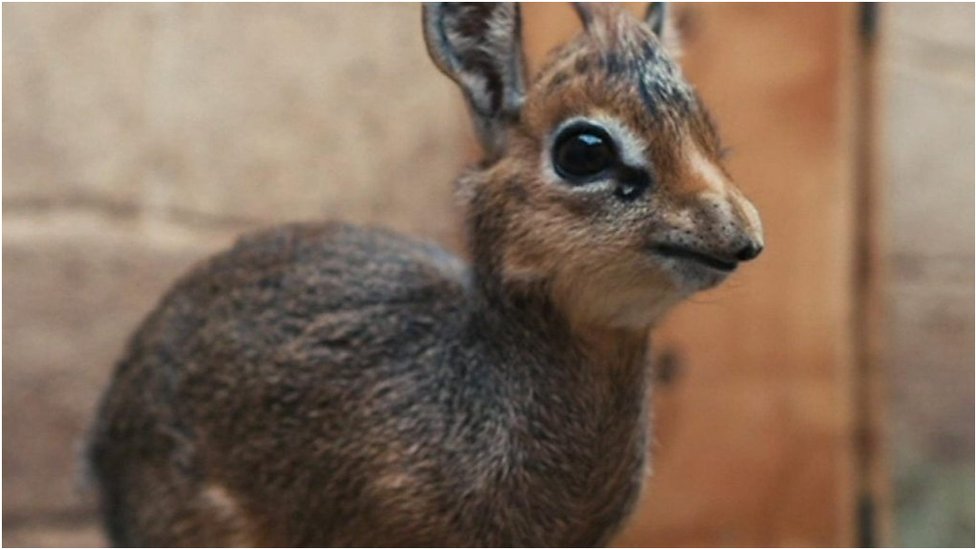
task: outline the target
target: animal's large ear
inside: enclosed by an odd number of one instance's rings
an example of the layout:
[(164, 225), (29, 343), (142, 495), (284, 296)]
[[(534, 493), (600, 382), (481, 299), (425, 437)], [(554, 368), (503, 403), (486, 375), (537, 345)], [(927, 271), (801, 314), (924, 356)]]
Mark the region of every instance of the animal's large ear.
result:
[(644, 19), (665, 49), (673, 58), (680, 58), (682, 54), (681, 39), (679, 29), (671, 10), (666, 2), (652, 2), (647, 6)]
[(669, 14), (669, 10), (666, 2), (650, 2), (646, 10), (644, 19), (658, 38), (664, 40), (664, 34), (667, 30), (667, 21)]
[(524, 79), (521, 43), (521, 25), (519, 7), (513, 3), (426, 3), (423, 8), (424, 31), (428, 52), (438, 67), (462, 88), (473, 116), (479, 138), (489, 156), (498, 156), (505, 147), (505, 126), (518, 119), (524, 95)]

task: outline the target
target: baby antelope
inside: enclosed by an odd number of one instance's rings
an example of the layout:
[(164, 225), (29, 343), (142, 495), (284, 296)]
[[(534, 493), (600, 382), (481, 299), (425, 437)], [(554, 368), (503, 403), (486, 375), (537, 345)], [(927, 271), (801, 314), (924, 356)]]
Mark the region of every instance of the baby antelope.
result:
[(131, 339), (102, 402), (88, 448), (107, 531), (116, 545), (429, 546), (586, 546), (606, 543), (631, 510), (641, 486), (647, 453), (648, 331), (674, 303), (717, 284), (764, 248), (758, 212), (734, 185), (720, 161), (721, 145), (704, 107), (663, 44), (668, 27), (663, 6), (653, 3), (642, 20), (616, 8), (592, 4), (577, 6), (585, 31), (555, 52), (533, 79), (525, 75), (521, 49), (519, 8), (513, 4), (435, 4), (423, 7), (423, 27), (431, 59), (462, 89), (486, 158), (456, 183), (465, 210), (470, 266), (438, 247), (381, 230), (332, 223), (288, 225), (244, 237), (231, 249), (203, 262), (176, 283)]

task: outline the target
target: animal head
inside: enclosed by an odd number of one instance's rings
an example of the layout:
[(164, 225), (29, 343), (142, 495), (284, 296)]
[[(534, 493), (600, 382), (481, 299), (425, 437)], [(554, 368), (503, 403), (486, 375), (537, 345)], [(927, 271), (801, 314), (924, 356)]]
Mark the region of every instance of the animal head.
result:
[(758, 211), (733, 184), (722, 163), (722, 145), (704, 106), (669, 52), (667, 15), (662, 3), (651, 4), (642, 20), (613, 6), (594, 4), (577, 5), (585, 32), (552, 53), (546, 64), (531, 81), (526, 77), (521, 50), (520, 12), (516, 4), (437, 4), (424, 7), (424, 25), (428, 49), (437, 66), (462, 88), (486, 157), (484, 164), (462, 177), (458, 184), (467, 208), (468, 229), (477, 267), (509, 285), (544, 283), (559, 306), (576, 321), (625, 328), (645, 328), (682, 297), (720, 283), (742, 262), (756, 258), (764, 246)]

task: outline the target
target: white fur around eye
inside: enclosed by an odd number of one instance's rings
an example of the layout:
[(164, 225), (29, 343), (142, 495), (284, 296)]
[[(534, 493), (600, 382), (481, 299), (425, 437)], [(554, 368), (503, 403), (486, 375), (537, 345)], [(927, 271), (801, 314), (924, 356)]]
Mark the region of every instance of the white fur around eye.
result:
[(582, 119), (605, 129), (609, 135), (613, 138), (622, 161), (628, 166), (636, 168), (646, 167), (647, 163), (645, 152), (647, 148), (647, 144), (639, 135), (617, 119), (606, 115), (599, 115)]
[(610, 136), (623, 163), (630, 167), (639, 168), (645, 167), (648, 163), (645, 153), (647, 149), (647, 144), (638, 134), (616, 119), (606, 115), (598, 115), (590, 117), (572, 117), (562, 122), (550, 135), (543, 153), (544, 154), (543, 167), (549, 177), (555, 179), (560, 179), (553, 167), (551, 161), (551, 151), (557, 137), (569, 126), (581, 123), (592, 125), (603, 129)]

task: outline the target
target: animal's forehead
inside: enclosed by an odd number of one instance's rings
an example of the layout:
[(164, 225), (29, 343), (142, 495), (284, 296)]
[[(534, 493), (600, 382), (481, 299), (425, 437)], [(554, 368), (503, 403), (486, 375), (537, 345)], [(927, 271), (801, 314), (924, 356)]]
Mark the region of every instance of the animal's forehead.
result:
[(538, 94), (548, 97), (563, 95), (569, 89), (585, 95), (591, 100), (602, 101), (602, 107), (618, 107), (642, 118), (648, 118), (659, 124), (679, 127), (681, 120), (694, 114), (698, 107), (694, 91), (684, 78), (678, 66), (653, 37), (636, 33), (627, 40), (617, 40), (608, 45), (605, 41), (583, 36), (558, 50), (540, 72), (533, 87)]

